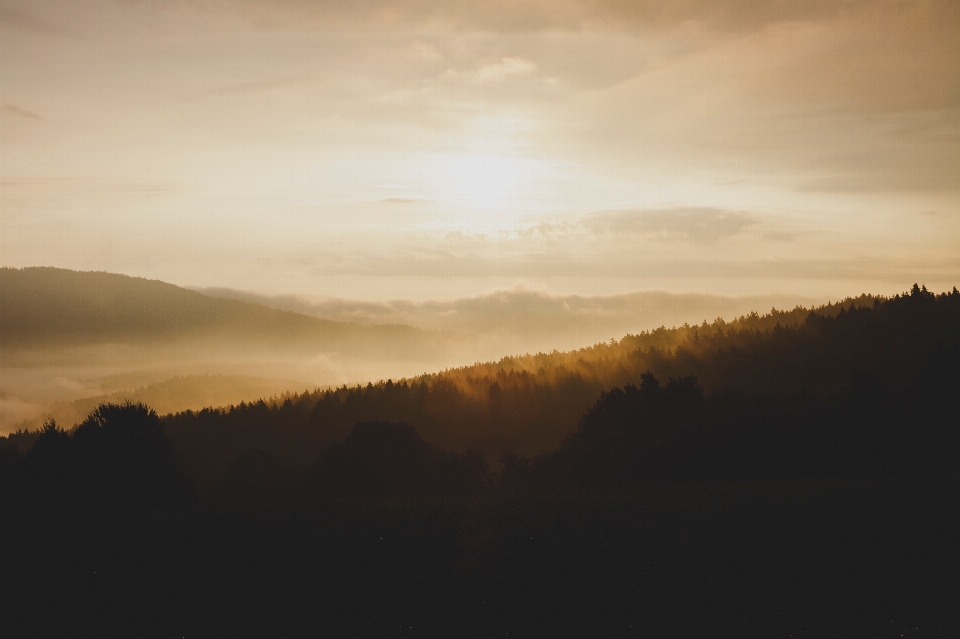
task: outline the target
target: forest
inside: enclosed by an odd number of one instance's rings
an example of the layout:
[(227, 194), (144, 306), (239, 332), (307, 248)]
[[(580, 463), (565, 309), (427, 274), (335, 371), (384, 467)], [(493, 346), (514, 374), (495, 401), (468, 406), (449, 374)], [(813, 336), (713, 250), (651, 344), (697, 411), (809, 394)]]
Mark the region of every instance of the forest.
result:
[(950, 585), (956, 586), (957, 468), (960, 437), (960, 291), (935, 294), (916, 284), (909, 292), (889, 298), (865, 296), (830, 305), (650, 331), (574, 351), (512, 357), (417, 377), (287, 394), (240, 405), (161, 415), (141, 403), (101, 404), (73, 428), (50, 421), (37, 431), (14, 433), (0, 440), (0, 543), (24, 551), (8, 558), (25, 578), (4, 585), (3, 600), (40, 615), (39, 596), (51, 594), (49, 579), (64, 580), (77, 595), (63, 613), (92, 619), (106, 611), (124, 611), (120, 631), (143, 618), (156, 619), (156, 636), (230, 634), (254, 617), (265, 631), (291, 624), (378, 636), (469, 628), (468, 636), (561, 633), (568, 619), (609, 636), (716, 636), (936, 636), (949, 631)]
[(655, 330), (571, 352), (512, 357), (409, 379), (302, 393), (227, 408), (185, 412), (164, 417), (166, 431), (177, 447), (186, 468), (205, 489), (218, 485), (230, 460), (250, 449), (263, 450), (291, 468), (313, 463), (320, 450), (345, 439), (355, 424), (374, 421), (407, 423), (432, 445), (455, 452), (480, 451), (494, 468), (505, 453), (533, 459), (555, 450), (594, 414), (619, 396), (603, 394), (641, 384), (646, 373), (670, 389), (670, 379), (693, 378), (702, 395), (696, 419), (672, 429), (670, 449), (697, 448), (732, 445), (733, 438), (760, 431), (767, 438), (801, 437), (844, 416), (843, 432), (880, 414), (882, 421), (923, 423), (903, 413), (917, 410), (910, 402), (921, 397), (924, 411), (942, 402), (958, 347), (958, 298), (955, 293), (936, 296), (919, 287), (907, 295), (883, 301), (865, 297), (824, 307), (746, 316), (735, 321)]

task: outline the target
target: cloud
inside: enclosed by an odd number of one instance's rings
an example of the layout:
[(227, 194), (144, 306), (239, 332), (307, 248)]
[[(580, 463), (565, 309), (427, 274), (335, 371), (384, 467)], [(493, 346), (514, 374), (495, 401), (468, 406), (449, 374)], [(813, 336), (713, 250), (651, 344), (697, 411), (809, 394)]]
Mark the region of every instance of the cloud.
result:
[(11, 104), (5, 104), (0, 107), (0, 116), (33, 120), (44, 120), (41, 116), (33, 112)]
[(379, 200), (382, 202), (393, 204), (402, 205), (423, 204), (432, 202), (432, 200), (425, 198), (394, 197), (389, 197)]
[(410, 46), (410, 50), (414, 57), (427, 62), (436, 62), (443, 59), (443, 55), (434, 45), (421, 42), (415, 42)]
[(33, 33), (45, 35), (63, 35), (63, 30), (59, 27), (26, 11), (8, 7), (0, 7), (0, 26), (13, 31)]
[(295, 79), (269, 80), (236, 83), (231, 85), (216, 87), (200, 92), (200, 95), (216, 97), (243, 96), (300, 86), (307, 83), (306, 79), (300, 78)]
[(902, 287), (907, 280), (954, 285), (960, 270), (960, 259), (932, 255), (919, 259), (881, 255), (854, 255), (840, 258), (802, 255), (802, 245), (788, 257), (756, 255), (753, 245), (743, 246), (743, 254), (701, 244), (670, 246), (666, 251), (644, 250), (616, 245), (601, 238), (590, 251), (564, 246), (539, 250), (501, 250), (501, 245), (473, 246), (468, 250), (417, 249), (398, 251), (331, 251), (305, 259), (301, 277), (308, 279), (347, 276), (383, 278), (427, 278), (434, 280), (465, 278), (502, 278), (550, 281), (566, 278), (584, 278), (609, 281), (613, 278), (633, 281), (632, 288), (668, 287), (675, 290), (693, 285), (698, 290), (736, 282), (750, 290), (762, 289), (759, 280), (774, 282), (776, 290), (793, 290), (791, 282), (822, 282), (855, 281), (854, 290), (864, 289), (864, 282), (893, 282)]
[(526, 75), (536, 70), (536, 65), (531, 62), (519, 57), (503, 57), (500, 62), (482, 67), (476, 71), (474, 76), (479, 82), (496, 81), (502, 81), (510, 77), (520, 75)]
[[(772, 2), (768, 0), (641, 0), (630, 2), (619, 0), (490, 0), (483, 2), (472, 0), (366, 0), (359, 2), (340, 0), (249, 0), (225, 5), (242, 13), (253, 24), (262, 29), (329, 29), (348, 25), (361, 28), (404, 28), (412, 24), (454, 30), (516, 33), (555, 30), (581, 31), (588, 30), (633, 30), (650, 27), (699, 25), (710, 29), (737, 32), (758, 30), (774, 24), (801, 22), (817, 22), (857, 16), (900, 14), (906, 16), (951, 13), (954, 8), (950, 0), (923, 0), (914, 3), (861, 0), (813, 0), (790, 2)], [(183, 3), (167, 3), (178, 8)], [(218, 11), (216, 4), (209, 10)]]
[[(956, 191), (960, 182), (960, 165), (939, 161), (941, 158), (930, 158), (924, 166), (909, 165), (889, 167), (875, 159), (875, 166), (855, 174), (845, 174), (813, 178), (801, 182), (798, 186), (799, 192), (826, 193), (864, 193), (926, 191)], [(871, 159), (864, 158), (863, 164), (867, 164)], [(957, 156), (951, 159), (956, 162)]]
[(801, 238), (802, 234), (798, 232), (786, 231), (771, 231), (763, 234), (763, 239), (778, 242), (794, 242)]
[(682, 241), (698, 243), (709, 243), (737, 235), (746, 228), (758, 223), (749, 213), (709, 207), (679, 207), (656, 209), (634, 209), (596, 212), (584, 218), (582, 223), (598, 235), (640, 235), (664, 241)]

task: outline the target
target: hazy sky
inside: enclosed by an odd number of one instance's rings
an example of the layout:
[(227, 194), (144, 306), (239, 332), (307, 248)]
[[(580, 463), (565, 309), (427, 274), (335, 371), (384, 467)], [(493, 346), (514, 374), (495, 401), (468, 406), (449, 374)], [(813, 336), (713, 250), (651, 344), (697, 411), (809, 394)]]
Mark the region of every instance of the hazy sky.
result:
[(916, 280), (938, 289), (960, 281), (960, 2), (700, 0), (485, 1), (413, 0), (0, 1), (0, 262), (9, 266), (45, 265), (124, 272), (182, 284), (379, 300), (449, 298), (520, 286), (561, 294), (606, 294), (645, 289), (733, 294), (786, 293), (823, 296), (904, 290)]

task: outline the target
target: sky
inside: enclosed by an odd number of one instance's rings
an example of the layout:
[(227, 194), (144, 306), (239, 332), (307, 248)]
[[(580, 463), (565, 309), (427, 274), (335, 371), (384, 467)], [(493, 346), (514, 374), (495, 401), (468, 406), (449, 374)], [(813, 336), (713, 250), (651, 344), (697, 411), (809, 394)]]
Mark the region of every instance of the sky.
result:
[(960, 283), (960, 3), (954, 1), (570, 0), (471, 1), (137, 0), (0, 1), (0, 262), (5, 266), (46, 266), (119, 272), (190, 286), (377, 301), (451, 299), (519, 289), (555, 295), (610, 295), (642, 290), (729, 295), (791, 294), (824, 298), (903, 291), (916, 281), (938, 291)]

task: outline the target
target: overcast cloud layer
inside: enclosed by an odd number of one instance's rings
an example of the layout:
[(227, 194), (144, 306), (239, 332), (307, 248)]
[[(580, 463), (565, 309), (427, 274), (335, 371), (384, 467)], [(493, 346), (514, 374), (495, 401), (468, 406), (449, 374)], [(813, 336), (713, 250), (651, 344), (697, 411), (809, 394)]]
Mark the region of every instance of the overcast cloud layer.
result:
[(0, 1), (0, 263), (11, 266), (44, 265), (116, 271), (184, 284), (372, 300), (461, 298), (519, 286), (552, 294), (607, 295), (642, 289), (741, 295), (777, 293), (832, 297), (863, 292), (894, 293), (918, 280), (937, 290), (960, 282), (960, 30), (960, 4), (955, 2), (567, 1), (426, 2), (265, 0), (226, 2)]

